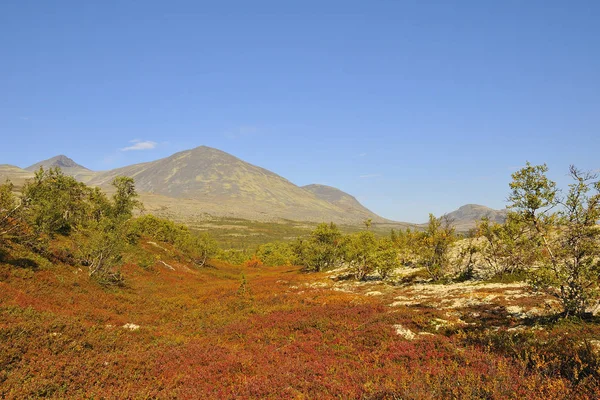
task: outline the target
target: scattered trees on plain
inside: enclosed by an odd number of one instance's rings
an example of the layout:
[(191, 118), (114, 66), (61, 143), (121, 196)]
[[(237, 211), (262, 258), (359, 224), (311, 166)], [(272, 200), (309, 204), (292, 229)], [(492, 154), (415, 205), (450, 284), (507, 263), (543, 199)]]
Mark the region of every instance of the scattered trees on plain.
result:
[[(430, 215), (427, 227), (421, 230), (392, 231), (389, 237), (379, 237), (372, 229), (372, 220), (365, 221), (365, 231), (344, 235), (334, 223), (321, 223), (306, 237), (292, 242), (263, 243), (253, 255), (257, 265), (302, 265), (306, 271), (320, 272), (344, 266), (355, 279), (362, 280), (375, 273), (386, 280), (398, 266), (425, 268), (432, 281), (444, 281), (460, 272), (463, 278), (471, 278), (475, 264), (495, 275), (523, 273), (535, 289), (544, 291), (560, 300), (564, 315), (582, 316), (588, 308), (600, 298), (600, 228), (600, 181), (596, 173), (582, 171), (571, 165), (569, 172), (572, 182), (563, 193), (546, 175), (548, 167), (528, 164), (511, 176), (508, 217), (502, 225), (485, 220), (479, 222), (473, 237), (466, 242), (460, 241), (449, 218)], [(56, 237), (70, 237), (75, 247), (75, 260), (88, 269), (89, 275), (105, 282), (119, 282), (123, 279), (114, 268), (120, 263), (127, 245), (137, 243), (142, 236), (170, 244), (200, 266), (217, 253), (217, 245), (207, 234), (194, 232), (185, 226), (150, 215), (134, 218), (134, 210), (140, 207), (133, 179), (119, 176), (112, 183), (116, 191), (110, 198), (98, 188), (91, 188), (56, 169), (40, 169), (23, 188), (21, 196), (17, 197), (10, 181), (0, 186), (0, 246), (12, 239), (42, 243)]]

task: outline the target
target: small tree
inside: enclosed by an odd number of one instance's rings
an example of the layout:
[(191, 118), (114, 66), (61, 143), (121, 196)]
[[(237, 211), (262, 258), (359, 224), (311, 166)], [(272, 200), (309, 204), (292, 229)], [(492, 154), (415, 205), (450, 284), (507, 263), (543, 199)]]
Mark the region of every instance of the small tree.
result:
[(293, 250), (289, 243), (283, 242), (271, 242), (259, 246), (256, 252), (256, 256), (267, 266), (288, 266), (293, 264), (295, 260)]
[(125, 240), (123, 227), (115, 224), (115, 221), (108, 218), (103, 218), (100, 222), (90, 221), (85, 228), (79, 229), (75, 234), (78, 244), (78, 256), (82, 264), (88, 268), (88, 276), (96, 278), (103, 283), (112, 284), (119, 284), (123, 281), (119, 273), (112, 270), (121, 260), (124, 247), (126, 242)]
[(332, 268), (340, 264), (342, 254), (341, 241), (342, 235), (337, 226), (333, 223), (328, 224), (320, 223), (311, 234), (309, 238), (304, 240), (300, 239), (293, 245), (297, 263), (303, 265), (305, 270), (317, 272)]
[(26, 211), (26, 215), (30, 223), (38, 232), (53, 235), (58, 233), (67, 235), (88, 214), (85, 200), (88, 192), (86, 186), (69, 176), (64, 175), (59, 168), (52, 168), (48, 170), (41, 168), (35, 174), (33, 180), (26, 183), (23, 189), (22, 202)]
[(350, 271), (357, 280), (364, 280), (370, 274), (377, 271), (383, 279), (387, 278), (391, 272), (399, 266), (398, 257), (397, 252), (392, 242), (388, 239), (378, 239), (371, 231), (363, 231), (345, 237), (344, 242), (344, 261), (348, 266)]
[(392, 230), (391, 237), (390, 239), (397, 251), (397, 256), (401, 265), (408, 266), (412, 266), (419, 262), (421, 256), (420, 252), (425, 234), (416, 230), (412, 231), (408, 228), (404, 231), (400, 230), (396, 231)]
[(398, 252), (392, 241), (388, 239), (379, 239), (378, 244), (376, 262), (376, 269), (379, 274), (383, 279), (387, 279), (391, 272), (395, 270), (400, 267), (400, 261), (398, 256)]
[[(600, 183), (596, 174), (579, 170), (573, 166), (570, 167), (570, 176), (575, 182), (569, 185), (567, 196), (561, 196), (555, 184), (545, 176), (547, 169), (546, 165), (533, 166), (527, 162), (527, 166), (512, 175), (510, 205), (518, 217), (531, 228), (533, 235), (539, 240), (541, 251), (535, 267), (530, 270), (530, 277), (534, 288), (543, 290), (559, 299), (562, 303), (564, 315), (582, 316), (589, 305), (599, 297), (598, 279), (600, 274), (600, 267), (598, 259), (600, 255), (600, 231), (597, 223), (600, 218)], [(551, 211), (558, 206), (558, 212)]]
[(113, 205), (112, 209), (114, 218), (115, 217), (123, 219), (128, 219), (132, 217), (134, 208), (140, 208), (141, 204), (137, 199), (138, 195), (136, 190), (134, 181), (131, 177), (119, 176), (112, 181), (112, 184), (116, 190), (116, 192), (113, 196)]
[(452, 224), (452, 220), (446, 216), (437, 219), (433, 214), (430, 214), (428, 226), (421, 241), (421, 263), (426, 269), (428, 273), (433, 280), (439, 280), (447, 273), (450, 265), (450, 252), (451, 246), (456, 240), (455, 230)]
[(523, 271), (527, 269), (535, 262), (538, 245), (535, 235), (532, 235), (530, 227), (522, 221), (516, 213), (510, 212), (507, 217), (506, 221), (502, 224), (494, 223), (490, 223), (488, 219), (482, 219), (477, 226), (477, 236), (483, 239), (479, 251), (483, 259), (487, 264), (494, 275)]
[(127, 242), (128, 222), (132, 215), (134, 207), (138, 207), (140, 203), (136, 200), (137, 194), (131, 178), (117, 177), (113, 181), (116, 192), (111, 201), (99, 189), (86, 188), (86, 218), (80, 220), (76, 227), (75, 234), (79, 245), (78, 250), (81, 263), (88, 267), (89, 276), (97, 279), (104, 284), (122, 284), (123, 278), (120, 273), (114, 270), (121, 260), (123, 251)]
[(375, 271), (376, 267), (376, 254), (377, 242), (375, 237), (372, 232), (364, 231), (346, 236), (344, 243), (344, 261), (349, 267), (349, 269), (357, 280), (361, 280), (365, 279), (367, 275)]

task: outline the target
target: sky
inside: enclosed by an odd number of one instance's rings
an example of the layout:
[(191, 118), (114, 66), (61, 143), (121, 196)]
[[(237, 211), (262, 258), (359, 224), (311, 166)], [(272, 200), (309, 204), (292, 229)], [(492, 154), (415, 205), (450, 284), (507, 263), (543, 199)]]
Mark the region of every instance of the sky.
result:
[(569, 164), (591, 171), (600, 167), (600, 1), (458, 1), (310, 1), (95, 1), (51, 1), (3, 0), (0, 6), (0, 163), (24, 167), (62, 153), (92, 170), (104, 170), (156, 159), (202, 145), (214, 147), (279, 174), (298, 185), (317, 183), (334, 186), (351, 194), (379, 215), (400, 221), (425, 222), (429, 212), (441, 215), (469, 202), (504, 209), (512, 173), (528, 162), (548, 165), (551, 178), (566, 186)]

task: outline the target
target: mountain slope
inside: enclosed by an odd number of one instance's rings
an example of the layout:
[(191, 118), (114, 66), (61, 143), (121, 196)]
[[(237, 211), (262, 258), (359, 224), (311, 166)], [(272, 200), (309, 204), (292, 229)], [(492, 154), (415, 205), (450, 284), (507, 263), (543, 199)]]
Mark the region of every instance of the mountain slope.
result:
[(63, 155), (59, 155), (49, 159), (41, 161), (26, 168), (25, 169), (26, 171), (35, 172), (41, 167), (45, 169), (59, 167), (65, 175), (69, 175), (83, 182), (88, 182), (96, 173), (78, 164), (70, 158)]
[(319, 198), (340, 207), (345, 210), (352, 212), (364, 213), (366, 215), (372, 212), (365, 207), (353, 196), (339, 189), (330, 186), (317, 184), (311, 184), (309, 185), (302, 186), (302, 188), (309, 191)]
[(333, 221), (341, 223), (356, 223), (371, 217), (375, 223), (387, 221), (363, 207), (354, 199), (353, 207), (348, 207), (344, 201), (333, 202), (316, 195), (312, 191), (301, 188), (275, 173), (243, 161), (225, 152), (205, 146), (201, 146), (194, 149), (180, 152), (159, 160), (125, 167), (97, 174), (88, 184), (107, 187), (115, 176), (124, 175), (134, 178), (138, 191), (149, 194), (142, 198), (143, 201), (171, 216), (177, 218), (177, 214), (204, 214), (262, 220), (283, 219), (311, 221)]
[(0, 164), (0, 184), (4, 183), (6, 180), (10, 180), (17, 188), (22, 187), (26, 180), (31, 178), (35, 175), (31, 172), (20, 168), (19, 167), (7, 164)]
[(445, 215), (453, 220), (456, 228), (460, 231), (464, 231), (476, 227), (476, 222), (480, 220), (484, 217), (486, 217), (492, 222), (503, 223), (506, 218), (507, 210), (496, 210), (482, 205), (472, 204), (467, 204), (454, 211), (451, 212)]

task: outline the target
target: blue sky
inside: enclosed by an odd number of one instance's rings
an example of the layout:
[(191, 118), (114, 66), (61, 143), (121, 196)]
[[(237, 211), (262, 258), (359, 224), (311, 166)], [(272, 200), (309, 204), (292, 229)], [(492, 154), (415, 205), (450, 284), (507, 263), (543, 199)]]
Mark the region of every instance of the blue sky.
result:
[(214, 2), (192, 1), (5, 1), (0, 2), (0, 162), (24, 167), (61, 153), (90, 168), (101, 170), (164, 157), (181, 150), (207, 144), (275, 172), (300, 185), (321, 182), (349, 192), (379, 215), (402, 221), (425, 222), (429, 212), (440, 215), (468, 202), (504, 208), (511, 173), (526, 162), (549, 164), (551, 177), (565, 184), (569, 163), (585, 169), (600, 168), (600, 1), (230, 1)]

